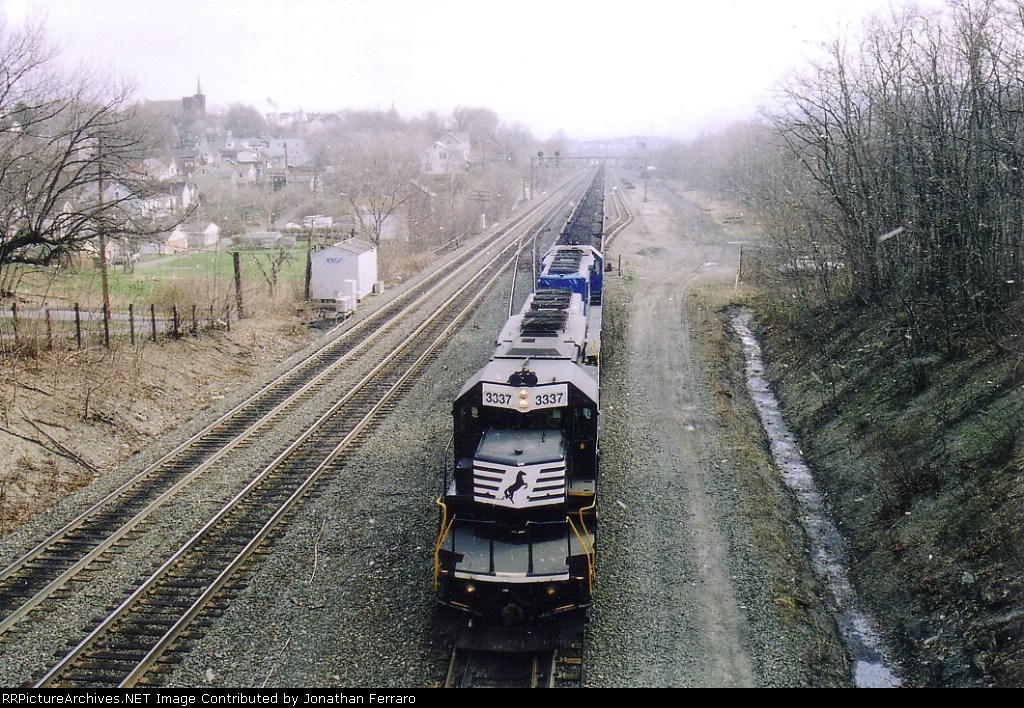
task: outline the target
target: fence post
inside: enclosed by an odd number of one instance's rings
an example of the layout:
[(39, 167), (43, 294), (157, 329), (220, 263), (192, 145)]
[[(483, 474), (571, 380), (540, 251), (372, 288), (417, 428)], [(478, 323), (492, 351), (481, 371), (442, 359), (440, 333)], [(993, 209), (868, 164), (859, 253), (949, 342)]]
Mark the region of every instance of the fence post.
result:
[(47, 347), (48, 351), (52, 351), (53, 347), (53, 340), (51, 316), (51, 311), (48, 306), (45, 310), (45, 318), (47, 334), (47, 339), (48, 345)]
[(150, 310), (151, 328), (152, 336), (152, 340), (154, 343), (157, 342), (157, 333), (155, 311), (155, 305), (151, 303)]
[(179, 323), (178, 312), (176, 304), (172, 305), (172, 333), (174, 338), (179, 338)]
[(14, 348), (17, 349), (19, 345), (19, 337), (17, 315), (17, 303), (16, 301), (11, 304), (12, 321), (14, 340)]
[(130, 302), (129, 307), (129, 314), (130, 336), (130, 342), (133, 347), (135, 344), (135, 337), (134, 314), (134, 304)]
[(190, 334), (194, 337), (198, 335), (197, 312), (197, 306), (194, 304), (192, 304), (191, 311), (191, 330)]
[(81, 317), (79, 302), (74, 304), (75, 319), (76, 339), (78, 349), (81, 350), (82, 346)]
[(233, 259), (236, 296), (236, 303), (239, 320), (244, 317), (243, 311), (242, 290), (241, 270), (240, 259), (240, 253), (236, 251), (232, 253)]

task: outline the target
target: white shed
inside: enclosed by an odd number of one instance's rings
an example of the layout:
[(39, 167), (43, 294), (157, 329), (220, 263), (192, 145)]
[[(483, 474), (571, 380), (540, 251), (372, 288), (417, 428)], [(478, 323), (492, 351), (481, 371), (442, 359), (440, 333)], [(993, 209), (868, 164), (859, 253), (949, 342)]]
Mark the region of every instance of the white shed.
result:
[(168, 255), (175, 254), (187, 251), (188, 247), (188, 235), (179, 227), (170, 232), (165, 232), (156, 236), (149, 242), (143, 242), (141, 245), (141, 251), (142, 255)]
[(311, 277), (310, 298), (316, 300), (336, 300), (341, 297), (350, 295), (354, 286), (356, 299), (361, 299), (371, 292), (377, 280), (377, 251), (374, 246), (358, 239), (352, 238), (317, 251), (311, 255)]
[(188, 224), (184, 224), (179, 228), (187, 234), (188, 245), (190, 249), (206, 250), (214, 247), (218, 244), (220, 228), (214, 223), (210, 222), (195, 222)]

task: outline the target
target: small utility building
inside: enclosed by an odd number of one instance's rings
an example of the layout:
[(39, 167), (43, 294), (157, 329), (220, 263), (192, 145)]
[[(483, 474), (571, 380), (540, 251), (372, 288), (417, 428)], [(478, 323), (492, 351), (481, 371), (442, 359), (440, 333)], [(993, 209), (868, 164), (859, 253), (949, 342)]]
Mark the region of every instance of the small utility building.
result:
[(335, 301), (351, 296), (355, 301), (360, 300), (372, 291), (377, 281), (377, 250), (373, 245), (355, 238), (351, 238), (320, 250), (311, 255), (311, 270), (310, 299), (315, 300), (326, 300)]

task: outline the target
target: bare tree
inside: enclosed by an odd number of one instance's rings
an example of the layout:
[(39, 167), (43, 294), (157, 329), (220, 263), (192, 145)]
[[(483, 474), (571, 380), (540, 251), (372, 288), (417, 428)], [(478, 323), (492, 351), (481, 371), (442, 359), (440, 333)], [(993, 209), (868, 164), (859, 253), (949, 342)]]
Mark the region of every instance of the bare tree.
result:
[(266, 121), (256, 108), (240, 103), (233, 103), (228, 107), (223, 117), (224, 128), (236, 136), (260, 136), (266, 131)]
[(287, 263), (292, 260), (292, 254), (290, 248), (278, 246), (276, 249), (252, 253), (252, 259), (268, 287), (268, 295), (272, 300), (276, 295), (277, 289), (280, 279), (281, 272)]
[(458, 107), (452, 112), (453, 130), (468, 133), (473, 143), (479, 143), (487, 136), (495, 134), (499, 126), (500, 121), (496, 113), (492, 109), (472, 107)]
[[(141, 233), (161, 230), (147, 222), (136, 207), (139, 200), (149, 194), (149, 184), (139, 165), (150, 149), (147, 132), (129, 88), (113, 85), (83, 70), (69, 76), (59, 74), (52, 68), (56, 55), (38, 23), (15, 29), (0, 23), (0, 183), (0, 289), (9, 290), (20, 266), (50, 266), (100, 233)], [(102, 193), (114, 183), (121, 187), (110, 194)]]
[(822, 230), (833, 233), (849, 267), (855, 296), (881, 302), (893, 295), (910, 314), (926, 301), (943, 312), (948, 325), (965, 312), (986, 312), (1020, 293), (1012, 287), (1019, 280), (1024, 178), (1024, 76), (1021, 57), (1024, 47), (1020, 23), (1024, 10), (1020, 0), (951, 0), (945, 14), (924, 13), (911, 7), (872, 19), (861, 38), (848, 45), (841, 39), (829, 44), (824, 58), (784, 87), (785, 108), (772, 114), (775, 127), (831, 208), (833, 220)]
[(353, 161), (353, 170), (345, 176), (347, 188), (345, 192), (352, 207), (362, 236), (379, 248), (387, 220), (398, 213), (400, 209), (410, 198), (416, 168), (414, 157), (401, 151), (384, 140), (378, 140), (371, 145), (363, 146)]

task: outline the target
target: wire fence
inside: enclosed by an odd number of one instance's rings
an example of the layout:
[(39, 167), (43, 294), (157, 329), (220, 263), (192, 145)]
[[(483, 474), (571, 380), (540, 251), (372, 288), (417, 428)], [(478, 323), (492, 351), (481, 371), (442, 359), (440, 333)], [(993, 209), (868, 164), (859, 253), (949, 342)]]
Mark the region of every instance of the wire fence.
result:
[[(135, 276), (140, 280), (157, 280), (161, 283), (151, 304), (124, 304), (130, 301), (121, 292), (106, 315), (99, 295), (100, 277), (80, 279), (73, 294), (60, 289), (49, 293), (49, 283), (27, 290), (20, 298), (0, 300), (0, 357), (95, 347), (113, 347), (128, 343), (135, 345), (197, 335), (216, 330), (230, 330), (233, 322), (274, 309), (301, 297), (302, 269), (294, 266), (286, 274), (277, 253), (261, 252), (249, 254), (230, 253), (232, 263), (218, 273), (198, 272), (201, 267), (210, 268), (208, 263), (174, 259), (181, 273), (155, 274), (142, 268)], [(47, 291), (48, 297), (40, 298), (39, 291)], [(194, 276), (188, 273), (193, 267), (198, 271)], [(172, 259), (163, 259), (165, 268)]]
[(113, 340), (126, 341), (134, 345), (146, 340), (157, 342), (160, 338), (175, 339), (216, 330), (230, 330), (232, 321), (239, 319), (234, 300), (222, 304), (158, 307), (152, 304), (140, 307), (129, 305), (127, 310), (111, 311), (105, 314), (104, 309), (87, 309), (76, 303), (69, 307), (22, 308), (15, 302), (0, 310), (0, 356), (44, 351), (79, 349), (95, 346), (110, 346)]

